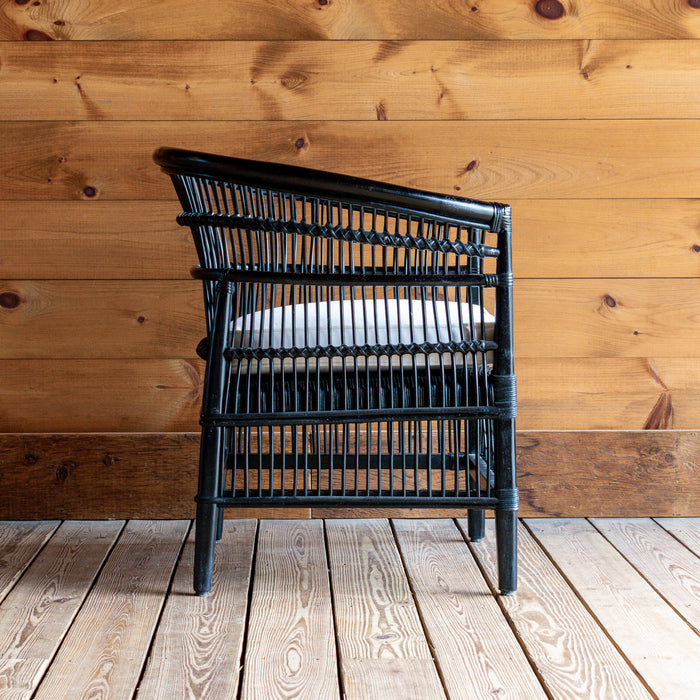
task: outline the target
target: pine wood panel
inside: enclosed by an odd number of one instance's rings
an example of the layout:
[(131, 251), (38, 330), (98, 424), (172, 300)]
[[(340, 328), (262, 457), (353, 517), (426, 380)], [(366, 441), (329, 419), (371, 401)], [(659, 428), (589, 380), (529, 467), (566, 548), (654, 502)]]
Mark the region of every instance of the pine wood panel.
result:
[[(0, 359), (153, 358), (190, 357), (205, 332), (201, 284), (195, 280), (171, 281), (91, 280), (77, 281), (0, 280), (0, 319), (8, 334), (0, 350)], [(698, 358), (700, 349), (697, 339), (700, 329), (700, 279), (636, 279), (624, 280), (590, 278), (585, 280), (518, 280), (514, 326), (517, 358), (541, 358), (544, 348), (549, 358), (662, 357)]]
[(4, 522), (0, 531), (0, 601), (3, 600), (17, 580), (31, 563), (60, 523), (56, 521), (26, 522), (16, 521), (18, 522)]
[(680, 280), (658, 279), (637, 280), (603, 279), (593, 277), (583, 280), (521, 280), (517, 281), (514, 324), (515, 334), (515, 357), (520, 358), (537, 358), (545, 355), (555, 364), (559, 358), (650, 357), (698, 358), (698, 339), (700, 335), (700, 284), (698, 280), (684, 279)]
[(204, 363), (200, 360), (132, 360), (127, 358), (110, 360), (34, 360), (0, 361), (0, 376), (2, 380), (2, 399), (0, 403), (0, 429), (5, 432), (164, 432), (197, 430), (201, 401), (201, 384), (203, 379)]
[(212, 591), (208, 597), (192, 596), (192, 584), (194, 556), (194, 529), (185, 545), (149, 657), (144, 676), (139, 685), (139, 695), (150, 700), (170, 700), (176, 687), (179, 698), (197, 699), (236, 697), (240, 677), (241, 655), (246, 624), (248, 593), (257, 523), (253, 519), (234, 522), (229, 521), (224, 524), (223, 536), (217, 548)]
[(595, 519), (590, 521), (664, 599), (700, 634), (700, 563), (697, 556), (650, 519), (641, 519), (629, 520), (619, 518)]
[[(511, 200), (515, 226), (513, 263), (518, 284), (524, 279), (588, 278), (593, 274), (599, 278), (697, 277), (700, 270), (700, 237), (700, 199), (675, 200), (585, 200), (565, 199), (561, 200)], [(189, 279), (189, 268), (196, 260), (189, 230), (176, 226), (175, 217), (180, 210), (177, 202), (131, 201), (70, 202), (46, 201), (38, 208), (34, 202), (0, 201), (0, 242), (3, 252), (0, 262), (0, 279)]]
[(417, 42), (334, 42), (332, 53), (323, 42), (130, 42), (127, 61), (121, 43), (112, 42), (83, 42), (67, 46), (61, 42), (9, 43), (0, 46), (3, 100), (0, 104), (0, 120), (44, 119), (48, 120), (123, 119), (292, 120), (548, 119), (693, 118), (700, 116), (700, 95), (697, 89), (700, 41), (585, 41)]
[(545, 429), (582, 430), (695, 429), (700, 411), (700, 396), (698, 386), (697, 360), (678, 358), (616, 358), (594, 359), (563, 358), (554, 362), (545, 357), (516, 360), (516, 371), (518, 378), (518, 425), (520, 429), (535, 430)]
[[(31, 698), (42, 677), (89, 591), (91, 585), (123, 526), (123, 522), (111, 521), (97, 523), (75, 522), (63, 523), (51, 538), (23, 578), (22, 585), (14, 588), (0, 607), (0, 658), (5, 662), (13, 661), (3, 669), (3, 682), (12, 689), (12, 698)], [(34, 672), (30, 675), (26, 674), (29, 667)]]
[(466, 543), (451, 520), (394, 520), (393, 524), (405, 567), (446, 691), (451, 699), (508, 695), (535, 698), (547, 698), (495, 600), (490, 596), (488, 587)]
[(336, 656), (329, 582), (322, 521), (264, 521), (260, 524), (242, 686), (242, 698), (293, 697), (315, 699), (336, 698), (338, 691)]
[(184, 0), (176, 0), (145, 6), (136, 0), (107, 0), (86, 6), (68, 2), (43, 3), (13, 2), (7, 1), (0, 6), (0, 40), (77, 39), (281, 39), (384, 39), (403, 38), (420, 39), (611, 38), (675, 38), (700, 37), (700, 21), (694, 0), (673, 0), (661, 4), (650, 0), (620, 0), (614, 3), (597, 0), (575, 3), (570, 0), (542, 2), (513, 2), (509, 0), (495, 0), (491, 2), (447, 3), (438, 0), (390, 0), (378, 4), (370, 0), (346, 2), (290, 0), (261, 3), (250, 0), (213, 0), (205, 10)]
[(164, 144), (336, 171), (426, 189), (483, 199), (550, 198), (694, 198), (700, 165), (700, 120), (586, 120), (366, 122), (221, 122), (130, 122), (3, 122), (4, 139), (0, 145), (0, 192), (4, 200), (127, 199), (174, 199), (171, 183), (150, 160), (153, 149)]
[[(367, 689), (380, 687), (388, 697), (427, 698), (444, 698), (444, 693), (416, 610), (389, 522), (385, 520), (358, 520), (330, 520), (326, 525), (340, 666), (343, 688), (357, 698), (366, 697)], [(412, 667), (421, 669), (418, 677), (411, 671)], [(404, 674), (411, 680), (407, 683), (403, 681)]]
[[(0, 461), (4, 466), (4, 484), (7, 496), (0, 501), (0, 518), (110, 518), (194, 518), (194, 493), (196, 488), (200, 438), (197, 433), (146, 434), (142, 433), (80, 434), (0, 435)], [(631, 432), (609, 431), (560, 432), (518, 431), (517, 453), (522, 516), (690, 516), (700, 510), (700, 483), (695, 465), (700, 442), (697, 433), (682, 431), (649, 431)], [(462, 509), (409, 508), (405, 509), (299, 508), (237, 508), (225, 510), (228, 517), (385, 517), (463, 516)], [(42, 539), (25, 556), (30, 561)]]
[(0, 356), (32, 358), (165, 358), (194, 356), (197, 344), (206, 333), (201, 282), (195, 280), (169, 281), (80, 280), (76, 281), (0, 281), (0, 298), (12, 297), (11, 308), (0, 308), (0, 319), (7, 334), (6, 350)]
[(132, 522), (126, 527), (82, 608), (80, 617), (70, 629), (37, 692), (34, 697), (53, 700), (92, 696), (112, 697), (130, 697), (136, 686), (165, 597), (173, 570), (189, 525), (186, 521)]
[(527, 278), (614, 278), (697, 277), (700, 270), (700, 199), (678, 200), (641, 199), (613, 200), (563, 199), (559, 200), (512, 200), (513, 228), (513, 263), (518, 295), (520, 280)]
[(700, 639), (680, 617), (669, 614), (667, 604), (600, 534), (586, 521), (527, 520), (527, 525), (584, 601), (587, 607), (604, 627), (618, 647), (658, 697), (692, 698), (700, 685), (700, 666), (696, 663), (700, 655)]
[[(10, 433), (28, 432), (165, 432), (196, 431), (201, 404), (202, 361), (169, 359), (157, 360), (68, 360), (47, 359), (43, 360), (0, 360), (0, 431)], [(522, 430), (582, 430), (697, 429), (700, 412), (700, 378), (695, 371), (697, 360), (693, 358), (561, 358), (555, 363), (548, 359), (525, 358), (516, 362), (519, 398), (518, 427)]]
[(658, 523), (698, 556), (700, 556), (700, 518), (695, 517), (669, 518), (661, 517), (655, 519)]
[(75, 202), (45, 202), (39, 207), (33, 202), (0, 202), (0, 242), (3, 252), (0, 262), (0, 279), (189, 279), (189, 268), (194, 263), (196, 254), (189, 229), (179, 227), (174, 220), (180, 209), (175, 202)]
[[(587, 700), (594, 697), (624, 700), (631, 698), (647, 699), (652, 697), (632, 669), (569, 586), (564, 578), (525, 528), (520, 524), (518, 532), (518, 590), (516, 595), (499, 598), (500, 604), (551, 697)], [(486, 523), (486, 539), (470, 544), (494, 591), (498, 586), (497, 563), (493, 544), (495, 536), (495, 523), (490, 518)], [(460, 520), (459, 525), (463, 532), (467, 533), (467, 522)]]

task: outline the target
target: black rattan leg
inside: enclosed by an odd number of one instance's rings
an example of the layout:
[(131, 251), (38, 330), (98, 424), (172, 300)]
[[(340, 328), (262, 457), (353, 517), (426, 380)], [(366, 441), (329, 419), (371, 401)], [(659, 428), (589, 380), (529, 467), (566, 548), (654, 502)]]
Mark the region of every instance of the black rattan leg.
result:
[(517, 511), (509, 510), (496, 510), (495, 515), (498, 564), (499, 587), (501, 595), (509, 595), (515, 592), (517, 588), (517, 530), (518, 524)]
[(194, 585), (195, 593), (199, 596), (206, 596), (211, 590), (216, 539), (215, 537), (217, 521), (217, 505), (199, 503), (197, 509), (197, 514), (195, 538)]
[(477, 510), (473, 509), (468, 511), (468, 534), (470, 541), (475, 542), (482, 540), (485, 535), (485, 514), (483, 510)]
[(221, 435), (218, 429), (209, 427), (204, 429), (202, 434), (197, 512), (195, 540), (194, 581), (195, 593), (200, 596), (207, 595), (211, 589), (216, 539), (219, 518), (218, 511), (223, 510), (211, 501), (218, 496), (219, 473), (219, 443)]

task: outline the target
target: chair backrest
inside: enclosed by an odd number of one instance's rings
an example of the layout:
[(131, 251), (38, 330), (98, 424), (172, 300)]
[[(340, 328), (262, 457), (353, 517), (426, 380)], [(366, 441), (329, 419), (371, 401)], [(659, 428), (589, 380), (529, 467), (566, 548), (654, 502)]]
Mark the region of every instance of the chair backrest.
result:
[[(200, 263), (195, 275), (203, 279), (208, 331), (213, 323), (214, 285), (225, 270), (292, 275), (328, 275), (329, 284), (339, 273), (374, 278), (377, 284), (368, 294), (389, 297), (394, 301), (369, 310), (366, 303), (348, 306), (338, 290), (308, 284), (305, 299), (298, 299), (299, 291), (283, 285), (293, 277), (279, 277), (277, 286), (271, 278), (265, 290), (265, 299), (247, 300), (247, 313), (294, 306), (299, 302), (336, 301), (336, 308), (328, 306), (327, 313), (361, 313), (374, 329), (386, 326), (389, 313), (418, 342), (432, 336), (426, 329), (411, 328), (411, 318), (440, 329), (466, 325), (451, 318), (446, 326), (438, 322), (442, 316), (459, 314), (468, 308), (459, 304), (438, 308), (437, 301), (467, 302), (480, 308), (484, 303), (482, 289), (495, 285), (495, 279), (480, 279), (460, 292), (437, 285), (430, 292), (410, 284), (392, 285), (389, 279), (434, 276), (451, 271), (466, 275), (483, 275), (485, 259), (498, 257), (504, 231), (509, 231), (509, 210), (503, 205), (441, 195), (292, 166), (259, 162), (166, 148), (156, 151), (155, 160), (171, 176), (184, 211), (177, 220), (191, 227)], [(272, 343), (275, 334), (249, 336), (249, 343)], [(366, 331), (361, 342), (379, 342), (383, 338)], [(259, 318), (278, 328), (284, 316)], [(291, 320), (283, 319), (293, 336), (288, 342), (299, 340)], [(489, 245), (489, 232), (501, 235), (500, 243)], [(478, 326), (487, 322), (486, 312), (470, 322)], [(486, 335), (487, 329), (474, 327), (472, 338)], [(427, 305), (422, 314), (416, 314), (416, 303)], [(354, 341), (341, 331), (338, 341)], [(354, 301), (367, 300), (367, 291)], [(364, 327), (365, 319), (353, 324)]]

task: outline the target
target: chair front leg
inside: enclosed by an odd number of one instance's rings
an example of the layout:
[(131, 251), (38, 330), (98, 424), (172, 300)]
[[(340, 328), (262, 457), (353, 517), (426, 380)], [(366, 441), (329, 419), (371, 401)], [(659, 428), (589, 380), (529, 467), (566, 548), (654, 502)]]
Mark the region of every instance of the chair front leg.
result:
[(212, 501), (219, 496), (220, 450), (221, 429), (209, 426), (203, 429), (200, 456), (200, 466), (195, 539), (194, 586), (197, 596), (205, 596), (210, 592), (212, 584), (215, 545), (217, 540), (218, 519), (218, 511), (224, 511)]

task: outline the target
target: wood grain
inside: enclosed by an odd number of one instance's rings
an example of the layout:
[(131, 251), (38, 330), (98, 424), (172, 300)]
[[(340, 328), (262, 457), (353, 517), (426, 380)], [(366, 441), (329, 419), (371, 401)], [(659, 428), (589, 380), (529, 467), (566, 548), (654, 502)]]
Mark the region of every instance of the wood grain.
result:
[[(6, 664), (3, 674), (6, 685), (14, 689), (12, 698), (30, 698), (35, 690), (88, 593), (93, 581), (123, 526), (123, 522), (116, 521), (87, 523), (73, 521), (61, 525), (24, 575), (21, 586), (14, 588), (0, 607), (0, 657)], [(16, 662), (17, 677), (10, 670), (9, 659)], [(32, 677), (26, 677), (27, 668), (33, 668)]]
[(213, 588), (209, 596), (201, 597), (192, 594), (192, 582), (194, 551), (194, 531), (190, 536), (184, 548), (150, 654), (144, 675), (139, 685), (139, 695), (153, 700), (160, 698), (168, 700), (175, 695), (179, 698), (195, 699), (235, 697), (240, 677), (241, 655), (247, 615), (248, 593), (257, 523), (253, 520), (242, 520), (235, 522), (227, 521), (224, 525), (223, 537), (217, 546)]
[[(0, 310), (0, 320), (8, 334), (0, 349), (1, 359), (162, 359), (190, 356), (205, 333), (201, 283), (191, 280), (0, 280), (0, 295), (13, 300)], [(591, 278), (579, 280), (517, 280), (515, 319), (515, 351), (518, 358), (540, 358), (545, 347), (548, 358), (582, 358), (641, 357), (700, 358), (700, 283), (699, 279), (609, 279)]]
[[(700, 120), (638, 120), (551, 120), (371, 122), (349, 121), (282, 122), (278, 121), (80, 122), (3, 122), (5, 137), (0, 144), (0, 198), (4, 200), (75, 200), (174, 199), (171, 183), (150, 160), (155, 146), (168, 144), (249, 158), (301, 165), (447, 193), (482, 199), (623, 198), (696, 198), (695, 182), (700, 169)], [(104, 155), (105, 143), (111, 144), (109, 158)]]
[[(553, 564), (522, 524), (519, 528), (518, 590), (516, 594), (499, 598), (499, 602), (551, 697), (587, 700), (594, 697), (624, 700), (628, 698), (651, 698), (649, 693), (623, 657), (611, 642)], [(497, 563), (495, 555), (495, 526), (492, 519), (486, 522), (486, 538), (470, 545), (495, 591), (498, 586)], [(467, 533), (467, 521), (458, 521), (462, 532)]]
[(165, 598), (173, 570), (189, 525), (187, 521), (131, 521), (126, 527), (83, 606), (79, 618), (67, 634), (35, 697), (53, 700), (81, 697), (130, 697), (136, 687)]
[(697, 556), (650, 519), (631, 519), (612, 518), (608, 519), (592, 519), (592, 523), (605, 537), (665, 600), (700, 634), (700, 562)]
[[(7, 496), (0, 503), (0, 518), (136, 518), (193, 518), (199, 447), (199, 433), (80, 433), (72, 434), (0, 434), (0, 461), (5, 467), (3, 482)], [(696, 467), (699, 438), (697, 431), (518, 431), (517, 454), (522, 516), (536, 516), (690, 516), (700, 509), (700, 485)], [(228, 517), (322, 518), (375, 517), (463, 517), (464, 509), (406, 508), (357, 509), (353, 508), (259, 508), (242, 507), (225, 510)], [(684, 521), (662, 521), (667, 528)], [(691, 520), (683, 532), (692, 537)]]
[[(334, 520), (326, 523), (341, 674), (344, 691), (356, 693), (355, 697), (366, 697), (362, 691), (374, 687), (383, 688), (388, 697), (444, 698), (443, 692), (411, 593), (388, 520), (359, 520)], [(419, 677), (412, 669), (422, 669)]]
[[(565, 200), (511, 200), (514, 221), (513, 262), (518, 286), (523, 279), (587, 278), (594, 274), (598, 278), (697, 278), (700, 268), (700, 254), (694, 249), (699, 245), (700, 199)], [(40, 208), (34, 202), (0, 201), (0, 241), (3, 251), (0, 261), (0, 280), (88, 279), (189, 279), (189, 268), (196, 260), (189, 230), (178, 227), (174, 221), (181, 208), (175, 202), (135, 201), (45, 201)]]
[[(90, 360), (0, 360), (0, 431), (9, 433), (34, 432), (184, 432), (197, 430), (201, 401), (200, 390), (204, 364), (199, 360), (134, 360), (128, 359)], [(695, 358), (560, 358), (556, 362), (546, 359), (524, 358), (516, 362), (519, 398), (518, 426), (522, 430), (624, 430), (659, 429), (697, 430), (700, 413), (700, 378), (694, 372)]]
[(562, 357), (576, 358), (647, 357), (691, 358), (700, 356), (697, 340), (700, 335), (700, 281), (687, 279), (675, 280), (663, 279), (627, 280), (591, 278), (583, 280), (520, 280), (516, 286), (515, 337), (515, 357), (520, 358), (538, 358), (545, 354), (554, 364)]
[(35, 4), (4, 2), (0, 7), (0, 40), (40, 39), (46, 37), (56, 39), (226, 39), (471, 39), (658, 38), (679, 38), (700, 37), (700, 18), (689, 2), (678, 0), (660, 4), (650, 0), (619, 0), (613, 4), (600, 0), (587, 0), (585, 4), (562, 0), (538, 10), (536, 3), (501, 0), (485, 3), (446, 3), (439, 0), (388, 0), (379, 4), (370, 0), (354, 0), (350, 3), (293, 0), (260, 4), (252, 0), (212, 0), (205, 11), (185, 0), (170, 0), (166, 3), (146, 6), (136, 0), (105, 0), (88, 6), (65, 2)]
[(294, 697), (299, 698), (336, 698), (338, 691), (336, 656), (330, 592), (322, 522), (315, 520), (302, 521), (264, 521), (260, 523), (243, 675), (242, 698)]
[(323, 41), (263, 42), (130, 42), (127, 62), (120, 42), (82, 42), (68, 46), (60, 42), (15, 42), (0, 46), (3, 69), (2, 89), (6, 99), (0, 102), (0, 120), (44, 119), (48, 120), (117, 119), (222, 120), (315, 120), (338, 119), (366, 120), (519, 119), (675, 119), (700, 117), (700, 96), (696, 88), (700, 58), (700, 41), (508, 41), (334, 42), (332, 53)]
[(700, 556), (700, 518), (687, 517), (671, 518), (661, 517), (654, 520), (658, 523), (698, 556)]
[(520, 431), (517, 435), (517, 460), (522, 514), (571, 517), (636, 517), (652, 515), (663, 512), (671, 516), (693, 515), (700, 506), (700, 484), (697, 461), (699, 435), (695, 432), (664, 430), (626, 431), (604, 431)]
[(2, 400), (0, 404), (0, 431), (9, 432), (164, 432), (197, 430), (201, 401), (201, 387), (204, 363), (199, 360), (142, 360), (117, 359), (113, 360), (34, 360), (0, 361), (0, 376), (2, 380)]
[(520, 429), (533, 430), (594, 430), (695, 429), (700, 411), (700, 396), (696, 387), (699, 379), (696, 360), (680, 358), (614, 358), (594, 359), (560, 358), (556, 362), (544, 358), (515, 360), (518, 379), (519, 414), (518, 425)]
[(512, 200), (513, 222), (513, 263), (516, 280), (539, 278), (646, 278), (697, 277), (700, 265), (700, 199), (676, 200), (645, 199), (613, 200), (563, 199), (559, 200)]
[(449, 520), (434, 520), (424, 521), (398, 519), (393, 523), (406, 571), (446, 690), (450, 698), (472, 698), (504, 695), (534, 698), (547, 697), (488, 587), (465, 541), (453, 522)]
[(82, 202), (45, 202), (38, 208), (34, 202), (0, 202), (0, 242), (3, 252), (0, 262), (0, 279), (189, 279), (189, 269), (196, 256), (189, 229), (178, 227), (174, 220), (180, 209), (175, 202)]
[(31, 563), (51, 536), (60, 523), (56, 521), (25, 522), (21, 521), (12, 522), (5, 520), (0, 528), (0, 602), (4, 599), (24, 571)]
[(206, 333), (201, 282), (194, 280), (127, 281), (123, 280), (0, 281), (0, 294), (10, 295), (17, 300), (15, 308), (0, 308), (0, 320), (8, 334), (4, 352), (0, 352), (0, 357), (35, 358), (109, 359), (132, 358), (152, 359), (193, 356), (198, 343)]
[(680, 617), (669, 614), (667, 604), (601, 535), (587, 521), (575, 520), (551, 521), (552, 520), (526, 520), (528, 527), (581, 597), (590, 611), (605, 628), (617, 646), (658, 697), (692, 698), (700, 685), (700, 668), (697, 663), (700, 653), (700, 639)]

